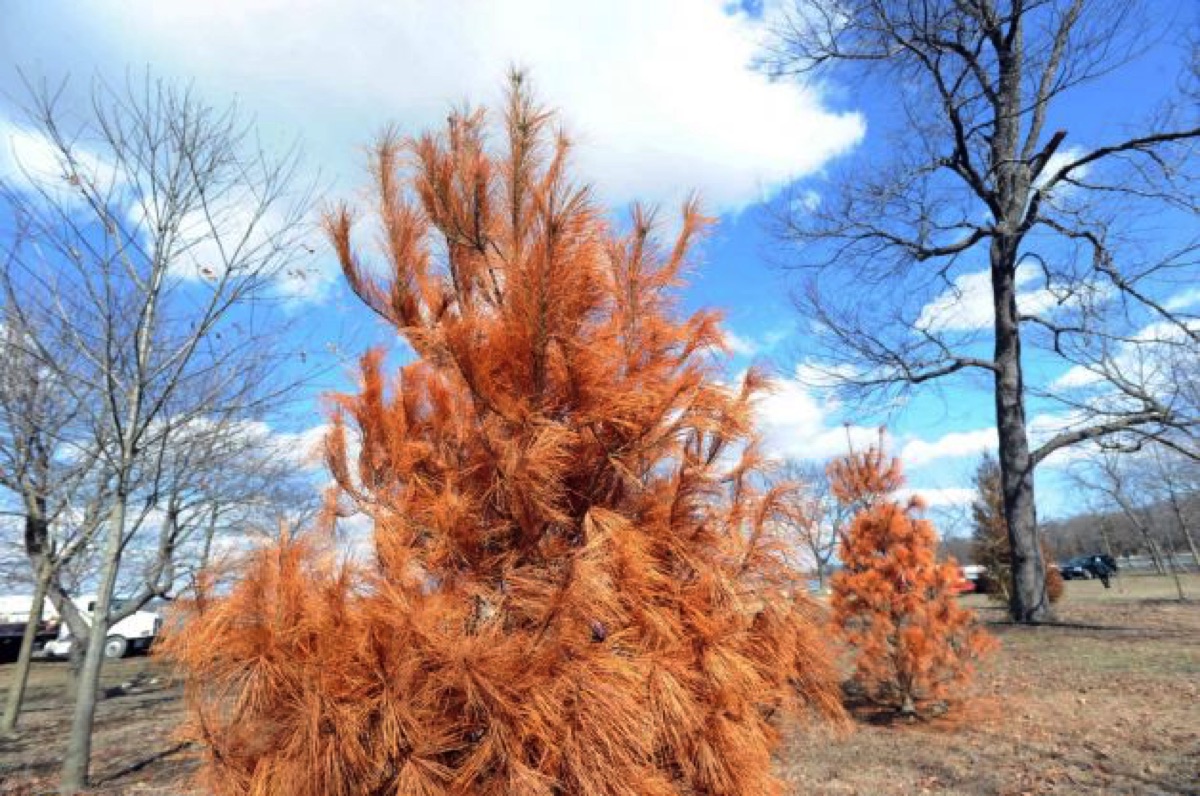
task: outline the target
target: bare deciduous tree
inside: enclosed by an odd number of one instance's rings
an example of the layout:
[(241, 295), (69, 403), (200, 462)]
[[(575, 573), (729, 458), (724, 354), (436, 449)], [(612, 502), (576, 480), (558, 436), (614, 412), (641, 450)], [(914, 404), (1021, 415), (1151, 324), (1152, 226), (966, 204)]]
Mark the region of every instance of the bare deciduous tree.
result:
[[(173, 579), (171, 551), (181, 542), (181, 497), (194, 489), (194, 482), (170, 480), (193, 469), (180, 458), (189, 455), (197, 424), (254, 420), (283, 398), (296, 383), (286, 367), (290, 352), (270, 333), (280, 316), (273, 309), (282, 283), (303, 255), (309, 193), (296, 182), (297, 155), (268, 156), (236, 109), (218, 110), (203, 103), (192, 91), (148, 79), (114, 87), (99, 83), (91, 91), (85, 117), (76, 118), (63, 106), (63, 92), (35, 87), (30, 94), (26, 124), (44, 145), (49, 163), (25, 164), (23, 178), (4, 183), (2, 197), (28, 236), (17, 249), (6, 277), (13, 310), (26, 325), (31, 351), (73, 397), (88, 396), (82, 418), (112, 493), (104, 503), (104, 526), (97, 539), (96, 599), (86, 642), (71, 733), (63, 761), (61, 792), (72, 795), (86, 785), (98, 681), (108, 627), (122, 612), (111, 610), (124, 556), (142, 528), (155, 529), (160, 551), (145, 581), (146, 593), (163, 593)], [(52, 329), (60, 329), (72, 357), (66, 363), (47, 341)]]
[(854, 511), (853, 507), (845, 505), (834, 496), (825, 466), (819, 463), (788, 461), (779, 469), (779, 475), (788, 482), (799, 486), (789, 495), (789, 526), (803, 553), (806, 563), (810, 564), (821, 589), (825, 587), (830, 565)]
[[(1105, 76), (1137, 55), (1145, 41), (1147, 17), (1137, 2), (1095, 0), (853, 0), (833, 6), (820, 0), (797, 0), (780, 28), (772, 63), (782, 73), (803, 73), (835, 64), (885, 78), (896, 102), (897, 132), (879, 161), (845, 175), (836, 190), (815, 194), (809, 185), (783, 203), (779, 232), (796, 245), (808, 280), (797, 302), (821, 327), (814, 364), (855, 398), (893, 399), (914, 388), (951, 377), (968, 386), (986, 378), (994, 399), (1006, 520), (1013, 559), (1012, 617), (1033, 622), (1049, 615), (1034, 498), (1034, 469), (1052, 453), (1077, 443), (1132, 432), (1151, 437), (1196, 423), (1197, 416), (1179, 412), (1174, 381), (1142, 372), (1134, 352), (1144, 344), (1177, 349), (1194, 364), (1200, 327), (1162, 297), (1194, 278), (1196, 262), (1194, 148), (1200, 129), (1187, 107), (1166, 107), (1133, 136), (1114, 130), (1112, 142), (1087, 146), (1059, 126), (1063, 96)], [(1065, 422), (1042, 440), (1033, 439), (1026, 404), (1034, 398)], [(955, 315), (974, 286), (990, 296), (991, 318), (980, 322)], [(1028, 368), (1031, 348), (1060, 364)]]
[[(77, 396), (63, 388), (58, 369), (47, 367), (32, 352), (27, 328), (6, 297), (0, 304), (0, 488), (11, 496), (14, 510), (6, 513), (19, 519), (20, 549), (34, 586), (30, 610), (0, 728), (0, 732), (14, 732), (26, 686), (36, 636), (47, 597), (55, 604), (59, 614), (78, 634), (87, 629), (73, 604), (63, 599), (60, 574), (86, 550), (100, 525), (100, 515), (81, 509), (84, 504), (95, 507), (106, 495), (105, 478), (96, 472), (96, 447), (78, 447), (77, 422), (84, 409)], [(61, 345), (62, 339), (49, 336), (42, 343), (54, 350), (60, 367), (69, 367), (70, 352)]]
[(1161, 446), (1152, 446), (1150, 450), (1153, 465), (1150, 471), (1156, 479), (1157, 491), (1175, 526), (1187, 547), (1194, 565), (1200, 569), (1200, 551), (1193, 531), (1197, 523), (1197, 509), (1200, 502), (1200, 461), (1186, 455), (1181, 455), (1174, 449)]
[(1072, 478), (1080, 487), (1091, 491), (1110, 507), (1119, 510), (1142, 538), (1160, 573), (1167, 572), (1172, 576), (1180, 600), (1186, 599), (1176, 555), (1177, 542), (1169, 531), (1170, 517), (1160, 510), (1165, 504), (1158, 472), (1148, 465), (1144, 457), (1109, 449), (1099, 448), (1073, 469)]

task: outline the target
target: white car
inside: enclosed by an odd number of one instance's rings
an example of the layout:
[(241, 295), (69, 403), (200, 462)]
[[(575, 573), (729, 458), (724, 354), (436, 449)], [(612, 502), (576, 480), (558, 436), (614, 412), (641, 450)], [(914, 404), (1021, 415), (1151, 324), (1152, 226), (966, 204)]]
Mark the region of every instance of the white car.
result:
[[(140, 651), (149, 649), (161, 629), (162, 619), (157, 613), (139, 610), (109, 627), (103, 652), (106, 658), (115, 659), (123, 657), (131, 651)], [(45, 651), (50, 657), (64, 658), (69, 656), (74, 642), (67, 623), (63, 622), (60, 627), (58, 638), (45, 645)], [(96, 600), (96, 596), (84, 596), (73, 600), (86, 620), (90, 619)], [(112, 609), (119, 610), (121, 606), (121, 601), (114, 599)]]

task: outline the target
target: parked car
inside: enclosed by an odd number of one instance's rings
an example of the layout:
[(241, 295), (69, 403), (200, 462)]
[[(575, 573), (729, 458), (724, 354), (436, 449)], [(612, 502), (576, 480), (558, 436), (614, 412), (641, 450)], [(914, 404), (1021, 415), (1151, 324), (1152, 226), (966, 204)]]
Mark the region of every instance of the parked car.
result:
[(1059, 565), (1059, 570), (1064, 580), (1085, 579), (1091, 579), (1099, 576), (1099, 561), (1108, 567), (1109, 574), (1115, 574), (1118, 568), (1114, 558), (1105, 554), (1090, 554), (1075, 557)]
[[(104, 648), (104, 656), (111, 659), (122, 658), (130, 652), (148, 650), (161, 630), (162, 620), (158, 614), (149, 611), (139, 610), (112, 625), (109, 629)], [(62, 622), (57, 639), (46, 644), (45, 651), (51, 657), (64, 658), (70, 655), (74, 640), (67, 624)], [(73, 601), (81, 612), (85, 620), (89, 620), (94, 609), (96, 597), (92, 596), (78, 597)], [(119, 611), (122, 606), (122, 601), (114, 599), (112, 608)]]
[[(32, 596), (0, 596), (0, 660), (15, 660), (19, 652), (32, 609), (33, 601)], [(42, 615), (35, 638), (35, 650), (58, 636), (59, 626), (58, 616), (49, 600), (44, 603)]]
[(986, 566), (975, 564), (965, 564), (960, 567), (961, 573), (963, 578), (970, 582), (972, 587), (970, 591), (980, 593), (988, 593), (984, 587), (986, 583), (988, 575)]

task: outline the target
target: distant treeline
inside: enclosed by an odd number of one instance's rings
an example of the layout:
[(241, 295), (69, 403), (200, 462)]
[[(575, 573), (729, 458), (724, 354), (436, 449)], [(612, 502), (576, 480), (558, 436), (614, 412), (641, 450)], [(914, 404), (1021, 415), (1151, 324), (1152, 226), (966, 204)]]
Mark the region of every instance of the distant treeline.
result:
[[(1145, 532), (1123, 511), (1083, 513), (1066, 519), (1047, 521), (1040, 526), (1052, 558), (1059, 562), (1078, 555), (1093, 553), (1108, 553), (1119, 559), (1140, 556), (1150, 557), (1155, 569), (1165, 572), (1169, 564), (1167, 556), (1174, 556), (1177, 567), (1189, 568), (1200, 566), (1191, 548), (1183, 527), (1191, 528), (1193, 539), (1200, 524), (1200, 492), (1179, 497), (1177, 508), (1166, 499), (1135, 510)], [(965, 563), (974, 561), (973, 541), (964, 535), (943, 539), (943, 553)]]
[(1173, 553), (1180, 564), (1195, 564), (1183, 526), (1194, 530), (1200, 523), (1200, 493), (1178, 497), (1178, 510), (1166, 499), (1136, 510), (1146, 533), (1137, 527), (1137, 523), (1123, 511), (1083, 514), (1066, 519), (1048, 522), (1043, 526), (1047, 542), (1054, 554), (1061, 558), (1092, 552), (1107, 552), (1119, 557), (1146, 555), (1155, 559)]

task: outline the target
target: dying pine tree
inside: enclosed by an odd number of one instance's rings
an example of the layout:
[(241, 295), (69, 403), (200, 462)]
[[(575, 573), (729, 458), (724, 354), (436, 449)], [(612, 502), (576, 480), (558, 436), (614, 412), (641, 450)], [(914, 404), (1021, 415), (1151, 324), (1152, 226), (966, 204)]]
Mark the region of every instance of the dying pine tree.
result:
[(351, 288), (416, 354), (390, 378), (378, 350), (363, 357), (360, 393), (338, 397), (326, 456), (337, 486), (330, 508), (369, 517), (371, 555), (359, 563), (340, 563), (321, 538), (298, 538), (262, 552), (228, 596), (201, 598), (167, 648), (187, 673), (193, 733), (207, 751), (207, 779), (218, 794), (717, 796), (779, 793), (770, 769), (774, 712), (792, 707), (840, 717), (836, 680), (813, 615), (774, 535), (787, 486), (763, 488), (750, 408), (764, 381), (754, 372), (732, 388), (714, 374), (722, 338), (715, 314), (677, 315), (675, 292), (705, 218), (689, 203), (672, 245), (657, 244), (653, 214), (637, 208), (624, 232), (607, 224), (587, 189), (573, 184), (566, 169), (569, 146), (517, 74), (512, 80), (499, 148), (488, 148), (483, 113), (456, 113), (443, 133), (405, 141), (386, 135), (372, 153), (383, 266), (367, 265), (354, 245), (355, 215), (344, 207), (325, 221)]
[[(981, 461), (974, 476), (976, 496), (971, 506), (973, 555), (976, 563), (987, 568), (982, 582), (985, 590), (993, 599), (1007, 603), (1011, 600), (1012, 568), (1012, 555), (1003, 506), (1003, 492), (1000, 466), (996, 458), (988, 453)], [(1046, 542), (1043, 538), (1039, 544), (1045, 572), (1046, 595), (1051, 604), (1057, 603), (1065, 595), (1065, 583), (1058, 569), (1050, 565), (1050, 557)]]
[(844, 567), (832, 578), (832, 617), (854, 658), (853, 684), (869, 700), (906, 716), (925, 715), (944, 706), (972, 676), (974, 663), (994, 646), (995, 641), (976, 624), (974, 614), (957, 603), (953, 589), (960, 576), (955, 561), (936, 562), (937, 539), (932, 522), (917, 516), (923, 506), (916, 496), (903, 501), (895, 494), (905, 483), (899, 461), (886, 455), (881, 444), (860, 453), (852, 452), (829, 467), (835, 493), (842, 502), (859, 507), (838, 553)]

